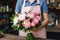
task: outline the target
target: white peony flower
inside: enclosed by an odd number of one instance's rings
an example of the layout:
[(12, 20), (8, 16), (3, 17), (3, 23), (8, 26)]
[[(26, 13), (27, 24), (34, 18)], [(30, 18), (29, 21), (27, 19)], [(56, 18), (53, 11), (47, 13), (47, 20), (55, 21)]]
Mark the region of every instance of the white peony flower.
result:
[(16, 25), (18, 22), (18, 17), (15, 17), (14, 20), (13, 24)]
[(22, 21), (26, 19), (26, 14), (24, 12), (23, 14), (19, 14), (19, 17), (18, 17), (20, 21)]

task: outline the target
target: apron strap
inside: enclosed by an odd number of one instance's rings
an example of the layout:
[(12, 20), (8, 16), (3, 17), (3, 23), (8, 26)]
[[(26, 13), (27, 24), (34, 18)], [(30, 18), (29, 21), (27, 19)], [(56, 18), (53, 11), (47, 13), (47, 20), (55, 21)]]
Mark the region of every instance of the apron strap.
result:
[(40, 5), (40, 0), (37, 0), (37, 5)]
[(24, 8), (26, 0), (24, 0), (21, 10), (21, 13), (23, 9), (24, 11), (23, 7)]
[(22, 7), (23, 8), (24, 8), (26, 1), (27, 0), (24, 0)]

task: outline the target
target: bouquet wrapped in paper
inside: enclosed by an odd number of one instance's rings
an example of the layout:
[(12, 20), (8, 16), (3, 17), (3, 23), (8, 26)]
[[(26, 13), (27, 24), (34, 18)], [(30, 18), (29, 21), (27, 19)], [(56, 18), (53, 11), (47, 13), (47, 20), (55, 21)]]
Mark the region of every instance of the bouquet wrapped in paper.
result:
[(33, 37), (32, 31), (39, 28), (41, 24), (41, 17), (39, 13), (35, 12), (28, 12), (30, 13), (24, 12), (26, 13), (16, 15), (16, 16), (11, 17), (12, 20), (13, 18), (12, 23), (13, 23), (12, 28), (15, 30), (22, 30), (26, 32), (29, 31), (27, 34), (26, 40), (34, 40), (34, 35)]

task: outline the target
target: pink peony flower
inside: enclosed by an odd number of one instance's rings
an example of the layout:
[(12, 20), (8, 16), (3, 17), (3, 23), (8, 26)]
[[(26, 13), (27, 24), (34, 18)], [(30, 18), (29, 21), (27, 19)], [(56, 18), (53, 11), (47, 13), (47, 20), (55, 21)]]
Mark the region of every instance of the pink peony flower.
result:
[(26, 29), (32, 26), (30, 26), (30, 21), (28, 20), (24, 20), (22, 24)]
[(18, 22), (18, 17), (16, 17), (12, 20), (14, 20), (13, 24), (16, 25)]
[(19, 17), (20, 22), (21, 21), (25, 20), (26, 16), (25, 12), (24, 14), (20, 14)]
[(36, 12), (34, 12), (34, 17), (38, 16), (38, 13)]
[(31, 26), (36, 26), (36, 24), (33, 20), (31, 23)]
[(32, 20), (36, 23), (40, 22), (39, 21), (39, 20), (35, 18)]
[(31, 13), (30, 16), (30, 18), (34, 18), (34, 14)]
[(41, 21), (41, 17), (40, 16), (36, 16), (36, 19), (40, 21)]

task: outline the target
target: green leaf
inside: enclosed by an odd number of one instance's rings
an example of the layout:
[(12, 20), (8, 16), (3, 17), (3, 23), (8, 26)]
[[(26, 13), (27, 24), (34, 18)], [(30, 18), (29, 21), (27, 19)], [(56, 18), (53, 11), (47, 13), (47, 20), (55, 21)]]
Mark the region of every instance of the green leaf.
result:
[(26, 28), (25, 27), (21, 25), (19, 29), (21, 30)]
[(15, 26), (13, 27), (12, 27), (14, 31), (16, 31), (20, 29), (16, 26)]
[(15, 16), (13, 13), (12, 15), (13, 19)]
[(40, 21), (36, 26), (35, 28), (38, 29), (42, 23)]
[(0, 34), (4, 34), (5, 33), (1, 30), (0, 29)]
[(11, 22), (9, 23), (13, 23), (13, 22), (15, 15), (13, 13), (11, 18), (10, 16), (10, 18)]
[(16, 23), (22, 25), (22, 22), (21, 22)]
[(13, 21), (10, 21), (10, 23), (13, 23)]

